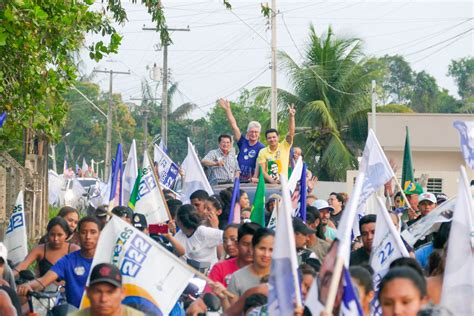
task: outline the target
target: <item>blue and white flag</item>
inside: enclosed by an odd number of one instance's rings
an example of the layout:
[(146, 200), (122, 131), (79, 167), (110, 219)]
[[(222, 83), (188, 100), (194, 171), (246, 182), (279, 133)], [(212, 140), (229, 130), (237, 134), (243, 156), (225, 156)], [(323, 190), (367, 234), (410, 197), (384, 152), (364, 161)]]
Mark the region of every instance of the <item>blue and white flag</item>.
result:
[(189, 138), (188, 139), (188, 153), (182, 164), (182, 168), (185, 173), (183, 187), (181, 194), (181, 201), (184, 203), (189, 203), (190, 199), (189, 198), (191, 194), (197, 190), (204, 190), (210, 195), (214, 194), (211, 186), (205, 174), (200, 161)]
[(300, 181), (299, 200), (298, 207), (296, 211), (296, 216), (300, 218), (305, 222), (306, 222), (306, 210), (307, 206), (306, 202), (307, 194), (306, 177), (307, 173), (307, 168), (306, 164), (303, 164)]
[(375, 192), (381, 188), (390, 180), (395, 177), (394, 173), (372, 129), (369, 129), (369, 131), (364, 150), (362, 159), (359, 166), (359, 171), (361, 171), (365, 174), (364, 181), (362, 185), (361, 192), (356, 209), (357, 211), (357, 217), (353, 224), (353, 236), (356, 237), (360, 235), (359, 228), (359, 219), (365, 215), (365, 204), (368, 198)]
[(170, 220), (168, 213), (167, 207), (161, 188), (154, 175), (153, 166), (150, 161), (146, 150), (145, 150), (143, 159), (142, 176), (139, 186), (139, 190), (135, 205), (135, 212), (144, 214), (147, 220), (148, 224), (155, 224), (164, 223)]
[(138, 165), (135, 139), (133, 139), (128, 156), (123, 175), (122, 196), (122, 200), (124, 205), (128, 205), (130, 198), (131, 193), (133, 189), (136, 179), (138, 175)]
[(82, 162), (82, 166), (81, 168), (83, 173), (85, 174), (88, 169), (88, 165), (84, 156)]
[(364, 316), (361, 306), (354, 289), (348, 269), (345, 266), (343, 269), (343, 294), (340, 309), (340, 316)]
[(179, 173), (179, 168), (177, 164), (172, 161), (172, 160), (163, 149), (155, 144), (154, 147), (154, 161), (158, 167), (158, 174), (160, 183), (167, 188), (173, 188), (178, 177)]
[(116, 155), (113, 165), (109, 201), (109, 207), (110, 211), (113, 207), (123, 205), (122, 200), (122, 192), (121, 188), (122, 186), (123, 164), (123, 156), (122, 145), (118, 144), (117, 148)]
[(459, 131), (461, 139), (461, 150), (463, 154), (465, 160), (468, 166), (472, 169), (474, 169), (474, 121), (454, 121), (453, 126)]
[(293, 315), (295, 306), (302, 306), (302, 302), (297, 270), (297, 258), (291, 214), (292, 211), (290, 195), (285, 174), (280, 174), (282, 189), (282, 199), (279, 211), (279, 219), (277, 223), (272, 259), (272, 263), (269, 281), (269, 292), (268, 309), (269, 315)]
[(24, 204), (23, 191), (20, 191), (18, 195), (17, 199), (10, 218), (8, 227), (5, 233), (3, 242), (8, 250), (8, 258), (15, 264), (22, 262), (28, 253), (27, 240), (26, 221), (24, 209)]
[[(373, 242), (370, 264), (374, 271), (373, 277), (375, 293), (377, 293), (379, 288), (379, 283), (388, 271), (391, 263), (396, 259), (403, 257), (409, 257), (409, 254), (388, 212), (382, 199), (378, 197), (376, 198), (377, 206), (377, 217), (375, 229), (375, 234)], [(372, 302), (373, 315), (381, 315), (380, 307), (376, 296)]]
[(7, 112), (2, 112), (4, 113), (0, 114), (0, 128), (2, 127), (7, 117)]
[[(92, 263), (91, 272), (93, 267), (100, 263), (111, 263), (119, 268), (122, 276), (122, 287), (124, 291), (124, 296), (122, 303), (133, 307), (148, 315), (168, 315), (193, 276), (194, 272), (190, 270), (186, 263), (163, 247), (148, 236), (116, 216), (112, 216), (111, 220), (107, 223), (101, 233)], [(81, 303), (81, 308), (86, 308), (90, 304), (85, 294)]]
[(161, 138), (159, 143), (159, 147), (163, 152), (167, 154), (168, 151), (166, 146), (165, 145), (163, 141), (163, 138)]
[(230, 211), (228, 220), (228, 224), (239, 224), (241, 220), (241, 210), (240, 205), (238, 200), (240, 197), (240, 181), (238, 177), (237, 176), (234, 180), (234, 182), (233, 191), (231, 200)]
[(474, 204), (468, 179), (466, 175), (465, 168), (461, 166), (457, 200), (452, 219), (452, 224), (448, 241), (446, 261), (443, 280), (443, 284), (441, 296), (441, 305), (449, 309), (453, 315), (474, 315), (474, 220)]

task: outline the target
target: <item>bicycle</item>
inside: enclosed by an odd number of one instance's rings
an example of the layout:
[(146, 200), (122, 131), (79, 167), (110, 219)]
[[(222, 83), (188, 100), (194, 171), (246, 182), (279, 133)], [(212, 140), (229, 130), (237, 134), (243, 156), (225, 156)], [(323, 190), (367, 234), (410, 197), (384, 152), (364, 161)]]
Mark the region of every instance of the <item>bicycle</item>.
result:
[[(52, 316), (65, 316), (73, 310), (77, 310), (75, 308), (67, 303), (63, 292), (62, 290), (63, 286), (59, 285), (56, 291), (45, 291), (41, 292), (35, 291), (29, 291), (27, 294), (27, 298), (29, 310), (28, 316), (37, 316), (41, 315)], [(39, 312), (35, 312), (35, 310), (39, 310)]]

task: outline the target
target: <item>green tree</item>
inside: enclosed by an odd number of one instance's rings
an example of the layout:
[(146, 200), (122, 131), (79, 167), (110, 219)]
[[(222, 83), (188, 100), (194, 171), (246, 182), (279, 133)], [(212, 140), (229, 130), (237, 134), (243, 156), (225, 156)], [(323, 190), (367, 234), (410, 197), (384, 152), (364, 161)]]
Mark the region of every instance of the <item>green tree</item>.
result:
[(462, 99), (466, 99), (470, 98), (474, 96), (474, 57), (466, 57), (458, 60), (452, 60), (449, 66), (448, 71), (449, 76), (453, 77), (458, 87), (458, 92)]
[[(299, 125), (304, 131), (296, 134), (295, 143), (303, 148), (306, 156), (306, 160), (317, 173), (319, 178), (323, 180), (341, 180), (345, 179), (346, 170), (357, 168), (357, 161), (353, 152), (361, 148), (360, 140), (355, 138), (349, 127), (351, 120), (362, 116), (361, 112), (370, 108), (370, 100), (368, 94), (370, 86), (371, 72), (364, 68), (365, 60), (362, 49), (362, 40), (355, 38), (337, 38), (330, 27), (325, 34), (318, 36), (312, 25), (302, 65), (297, 64), (289, 55), (283, 52), (279, 53), (279, 57), (283, 66), (289, 77), (293, 92), (279, 90), (279, 103), (280, 109), (286, 108), (287, 104), (294, 103), (297, 108), (296, 118), (297, 130)], [(269, 87), (258, 87), (254, 91), (256, 97), (269, 101)], [(282, 114), (281, 119), (287, 120)]]
[(387, 103), (405, 104), (409, 104), (409, 98), (413, 89), (414, 81), (414, 73), (409, 64), (402, 56), (398, 55), (390, 56), (389, 54), (379, 59), (387, 70), (382, 78), (381, 82), (379, 83), (384, 90), (388, 93), (390, 97)]
[(424, 71), (421, 71), (415, 75), (412, 94), (411, 92), (409, 106), (416, 112), (425, 112), (432, 113), (437, 111), (437, 106), (438, 96), (440, 92), (435, 78)]

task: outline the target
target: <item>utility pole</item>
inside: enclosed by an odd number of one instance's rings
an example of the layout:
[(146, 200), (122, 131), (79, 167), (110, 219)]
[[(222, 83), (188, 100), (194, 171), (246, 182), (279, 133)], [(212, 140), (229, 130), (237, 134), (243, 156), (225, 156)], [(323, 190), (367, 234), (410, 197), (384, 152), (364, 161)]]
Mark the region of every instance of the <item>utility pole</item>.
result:
[(277, 33), (276, 30), (276, 13), (277, 15), (276, 6), (276, 0), (272, 0), (271, 9), (271, 29), (272, 33), (271, 42), (271, 128), (277, 128), (277, 72), (276, 49), (277, 49), (276, 38)]
[(375, 135), (376, 133), (376, 81), (374, 80), (372, 80), (371, 95), (371, 103), (372, 111), (371, 116), (372, 124), (372, 128), (374, 132)]
[(107, 117), (106, 145), (105, 166), (105, 173), (106, 177), (110, 172), (111, 156), (112, 130), (113, 112), (112, 113), (113, 101), (112, 97), (113, 79), (113, 74), (123, 74), (130, 75), (130, 71), (124, 72), (116, 71), (112, 70), (106, 71), (108, 70), (95, 70), (94, 68), (93, 72), (100, 73), (110, 73), (109, 90), (109, 95)]
[[(147, 143), (148, 129), (148, 114), (150, 111), (148, 103), (147, 103), (142, 110), (144, 115), (143, 129), (144, 131), (144, 140), (143, 142), (144, 150), (146, 150), (148, 145)], [(159, 98), (130, 98), (130, 100), (147, 101), (151, 101), (162, 100)]]
[[(161, 98), (162, 104), (161, 109), (162, 107), (161, 134), (161, 139), (163, 140), (163, 144), (167, 147), (168, 133), (168, 92), (167, 94), (168, 86), (168, 43), (162, 43), (163, 47), (163, 51), (162, 82), (162, 94)], [(180, 31), (184, 31), (189, 32), (190, 30), (189, 26), (186, 28), (167, 28), (167, 30), (171, 32)], [(143, 27), (142, 30), (148, 30), (157, 31), (157, 28), (151, 28)]]

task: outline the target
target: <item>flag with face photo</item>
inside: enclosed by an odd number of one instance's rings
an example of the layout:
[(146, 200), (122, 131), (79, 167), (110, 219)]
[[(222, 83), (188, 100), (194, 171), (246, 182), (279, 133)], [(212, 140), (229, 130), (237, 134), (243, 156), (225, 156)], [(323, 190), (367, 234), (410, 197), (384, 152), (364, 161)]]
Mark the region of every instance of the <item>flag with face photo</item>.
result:
[(8, 259), (12, 261), (14, 265), (17, 264), (24, 260), (24, 259), (28, 253), (27, 239), (26, 222), (25, 214), (24, 209), (24, 204), (23, 191), (20, 191), (19, 193), (9, 221), (9, 224), (5, 233), (3, 241), (5, 245), (8, 250)]
[(138, 175), (138, 165), (136, 149), (136, 143), (133, 138), (132, 142), (123, 174), (122, 189), (122, 200), (124, 205), (128, 204), (130, 200), (130, 196), (134, 186), (135, 181)]
[(172, 161), (172, 160), (166, 153), (163, 149), (155, 144), (154, 147), (154, 162), (158, 165), (158, 170), (159, 180), (161, 184), (168, 188), (173, 188), (174, 185), (178, 177), (179, 173), (179, 168), (177, 164)]
[[(377, 217), (375, 229), (375, 233), (372, 245), (372, 251), (370, 259), (370, 264), (374, 271), (373, 277), (374, 281), (374, 289), (376, 293), (378, 290), (380, 281), (385, 275), (389, 269), (390, 264), (396, 259), (403, 257), (409, 257), (408, 252), (386, 208), (382, 199), (377, 196)], [(374, 311), (374, 315), (381, 315), (381, 312), (378, 300), (374, 299), (372, 306)]]
[(163, 223), (171, 219), (168, 216), (167, 206), (165, 201), (159, 184), (156, 180), (153, 169), (153, 166), (150, 162), (147, 152), (145, 150), (144, 155), (142, 172), (137, 195), (133, 197), (135, 200), (135, 212), (144, 214), (147, 220), (148, 224), (154, 224)]
[(468, 166), (472, 169), (474, 169), (474, 121), (454, 121), (453, 126), (459, 131), (461, 139), (461, 149), (464, 158)]
[(447, 252), (441, 297), (441, 305), (449, 309), (455, 315), (474, 315), (474, 219), (474, 205), (469, 182), (466, 175), (465, 168), (461, 165), (460, 177), (458, 187), (458, 196), (452, 220), (452, 224), (447, 246)]
[(272, 256), (272, 263), (269, 281), (268, 310), (269, 315), (292, 315), (296, 306), (302, 306), (300, 289), (299, 285), (297, 269), (298, 268), (295, 242), (291, 214), (292, 210), (290, 194), (285, 174), (280, 174), (280, 178), (282, 186), (282, 198), (281, 207), (279, 211), (280, 216), (276, 225), (274, 246)]
[(181, 201), (184, 203), (189, 203), (190, 199), (189, 198), (191, 194), (197, 190), (204, 190), (210, 195), (214, 194), (211, 186), (205, 174), (200, 161), (189, 138), (188, 139), (188, 153), (181, 166), (185, 173), (183, 187), (181, 194)]
[[(193, 272), (187, 268), (186, 263), (164, 248), (149, 237), (114, 215), (111, 220), (101, 232), (93, 261), (92, 267), (100, 263), (110, 263), (115, 265), (120, 269), (125, 297), (122, 303), (144, 312), (147, 315), (168, 315), (183, 291), (193, 276)], [(81, 308), (89, 307), (90, 303), (84, 294), (81, 304)]]
[(395, 176), (391, 167), (374, 133), (372, 129), (369, 129), (368, 137), (365, 146), (362, 159), (360, 163), (359, 170), (365, 174), (361, 192), (357, 207), (357, 219), (353, 224), (353, 233), (354, 237), (360, 236), (358, 221), (361, 217), (365, 215), (364, 210), (367, 199), (375, 192), (384, 186), (384, 184), (390, 180)]
[(115, 160), (113, 164), (112, 173), (109, 202), (109, 207), (110, 211), (113, 207), (123, 205), (122, 202), (122, 188), (121, 190), (122, 185), (123, 165), (123, 156), (122, 145), (118, 143)]

